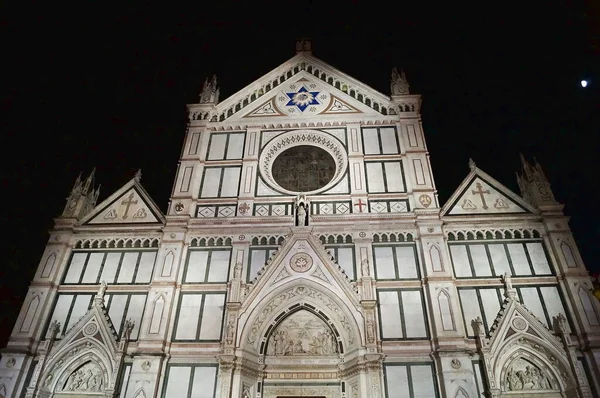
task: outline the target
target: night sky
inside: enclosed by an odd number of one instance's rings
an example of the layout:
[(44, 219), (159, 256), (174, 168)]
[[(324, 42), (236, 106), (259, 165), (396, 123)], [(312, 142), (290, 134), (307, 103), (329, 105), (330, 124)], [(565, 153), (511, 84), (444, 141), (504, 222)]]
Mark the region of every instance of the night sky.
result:
[[(596, 209), (600, 120), (600, 2), (535, 0), (518, 2), (446, 2), (443, 9), (435, 2), (319, 2), (248, 2), (245, 6), (223, 0), (211, 7), (202, 2), (175, 11), (147, 2), (124, 2), (127, 6), (92, 2), (81, 8), (61, 6), (57, 3), (3, 2), (0, 6), (1, 74), (0, 86), (1, 178), (3, 197), (0, 281), (0, 348), (5, 346), (56, 217), (61, 213), (74, 180), (80, 172), (87, 174), (96, 166), (96, 184), (102, 185), (99, 203), (142, 170), (142, 183), (162, 210), (166, 211), (186, 126), (186, 104), (196, 102), (204, 78), (217, 74), (223, 100), (295, 55), (295, 40), (305, 37), (313, 40), (313, 55), (387, 95), (392, 66), (405, 69), (412, 91), (423, 96), (422, 118), (440, 200), (443, 204), (469, 171), (468, 158), (473, 158), (479, 167), (519, 194), (514, 172), (520, 169), (519, 152), (541, 163), (557, 198), (564, 206), (588, 269), (599, 271), (600, 218)], [(592, 81), (584, 90), (579, 83), (584, 78)]]

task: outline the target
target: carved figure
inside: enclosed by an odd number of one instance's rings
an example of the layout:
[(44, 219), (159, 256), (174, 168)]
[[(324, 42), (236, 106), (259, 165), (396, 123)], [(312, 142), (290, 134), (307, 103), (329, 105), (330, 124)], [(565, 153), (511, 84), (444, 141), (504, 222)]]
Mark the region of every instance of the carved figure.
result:
[(472, 321), (472, 326), (475, 334), (481, 337), (481, 336), (485, 336), (485, 331), (481, 317), (478, 316), (477, 318)]
[(102, 372), (96, 364), (90, 362), (88, 363), (71, 374), (67, 380), (63, 389), (65, 391), (99, 392), (101, 392), (103, 388), (103, 383)]
[(509, 391), (534, 390), (552, 389), (550, 381), (544, 372), (540, 369), (526, 361), (521, 359), (514, 362), (510, 369), (507, 371), (506, 378), (506, 386)]
[(502, 281), (504, 282), (506, 291), (512, 291), (512, 285), (511, 276), (506, 272), (505, 272), (502, 277)]
[(306, 355), (319, 356), (334, 355), (338, 353), (337, 342), (335, 335), (323, 321), (311, 314), (305, 311), (301, 311), (291, 315), (281, 323), (269, 339), (269, 345), (267, 348), (267, 355), (284, 356), (308, 356)]
[(370, 275), (369, 262), (367, 258), (364, 258), (361, 262), (361, 267), (362, 275), (364, 276), (368, 276)]
[(235, 279), (239, 279), (241, 278), (242, 270), (242, 264), (241, 262), (237, 262), (234, 267), (234, 277)]
[(242, 398), (251, 398), (251, 396), (250, 387), (246, 386), (244, 386), (243, 389)]
[(297, 221), (296, 225), (299, 226), (303, 226), (307, 225), (306, 221), (307, 217), (307, 213), (303, 203), (302, 205), (302, 203), (297, 206)]
[(104, 298), (105, 292), (107, 287), (107, 283), (104, 281), (103, 280), (100, 284), (98, 291), (97, 296), (101, 298)]
[(392, 68), (391, 81), (391, 95), (409, 95), (409, 85), (404, 71), (402, 69), (399, 74), (397, 67)]
[(367, 319), (367, 337), (368, 343), (374, 343), (375, 338), (375, 334), (374, 323), (371, 315), (369, 315)]
[(229, 319), (227, 327), (227, 342), (228, 344), (232, 344), (234, 338), (235, 330), (235, 320), (233, 316), (230, 316)]

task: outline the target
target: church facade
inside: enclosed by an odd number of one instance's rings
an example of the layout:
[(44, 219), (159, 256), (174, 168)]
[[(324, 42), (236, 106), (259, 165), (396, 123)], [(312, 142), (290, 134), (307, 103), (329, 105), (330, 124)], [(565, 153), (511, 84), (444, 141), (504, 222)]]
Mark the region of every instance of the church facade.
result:
[(142, 187), (141, 173), (100, 203), (91, 177), (77, 180), (61, 216), (57, 220), (0, 363), (0, 397), (123, 398), (177, 397), (262, 398), (291, 397), (449, 397), (594, 397), (600, 390), (600, 305), (590, 292), (593, 286), (562, 211), (539, 164), (524, 160), (518, 178), (519, 196), (469, 161), (464, 180), (446, 203), (439, 203), (420, 115), (421, 97), (411, 93), (404, 72), (393, 69), (390, 95), (378, 92), (311, 55), (310, 42), (298, 42), (296, 56), (221, 102), (216, 79), (206, 80), (198, 103), (189, 105), (189, 123), (166, 215)]

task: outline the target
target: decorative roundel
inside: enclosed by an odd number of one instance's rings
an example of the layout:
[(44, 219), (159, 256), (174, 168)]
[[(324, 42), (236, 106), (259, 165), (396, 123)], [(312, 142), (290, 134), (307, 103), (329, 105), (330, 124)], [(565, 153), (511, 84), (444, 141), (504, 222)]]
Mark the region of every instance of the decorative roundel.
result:
[(290, 262), (290, 267), (296, 272), (302, 273), (306, 272), (311, 269), (313, 264), (313, 260), (311, 256), (305, 253), (296, 253), (291, 257)]
[(86, 325), (83, 330), (84, 335), (93, 335), (97, 332), (98, 328), (96, 324), (95, 323), (91, 323), (87, 325)]
[(514, 318), (512, 322), (512, 325), (515, 330), (522, 331), (527, 329), (527, 322), (522, 318)]
[(276, 99), (277, 107), (290, 115), (313, 114), (317, 114), (325, 110), (331, 99), (329, 93), (317, 84), (306, 81), (297, 81), (284, 87)]
[(267, 183), (279, 191), (289, 194), (316, 194), (332, 188), (344, 176), (347, 166), (347, 151), (339, 140), (327, 133), (315, 130), (297, 130), (287, 132), (276, 137), (264, 146), (259, 161), (261, 174)]

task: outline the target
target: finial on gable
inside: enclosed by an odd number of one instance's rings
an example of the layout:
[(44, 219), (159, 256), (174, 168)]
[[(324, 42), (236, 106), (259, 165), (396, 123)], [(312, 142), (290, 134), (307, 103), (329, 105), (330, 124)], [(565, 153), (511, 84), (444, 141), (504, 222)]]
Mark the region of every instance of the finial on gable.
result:
[(210, 81), (206, 77), (200, 96), (200, 103), (215, 104), (215, 106), (218, 102), (220, 90), (217, 86), (217, 78), (215, 74)]
[(402, 69), (399, 73), (397, 68), (393, 67), (391, 75), (391, 96), (400, 95), (410, 95), (409, 86), (405, 73)]
[(74, 218), (80, 218), (92, 210), (95, 205), (99, 193), (99, 189), (94, 189), (95, 173), (96, 169), (94, 168), (88, 177), (83, 181), (80, 173), (76, 180), (74, 185), (67, 199), (67, 203), (61, 217)]
[(312, 53), (312, 45), (311, 40), (307, 39), (301, 39), (296, 42), (296, 52), (299, 53), (305, 52), (308, 53)]
[(134, 178), (138, 184), (141, 180), (142, 174), (141, 169), (138, 169), (138, 170), (135, 175)]
[(476, 169), (476, 165), (475, 161), (471, 158), (469, 158), (469, 160), (468, 165), (470, 170), (472, 171)]

